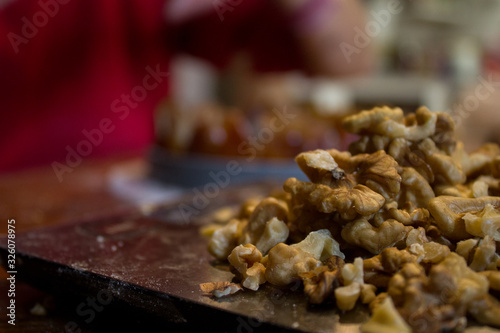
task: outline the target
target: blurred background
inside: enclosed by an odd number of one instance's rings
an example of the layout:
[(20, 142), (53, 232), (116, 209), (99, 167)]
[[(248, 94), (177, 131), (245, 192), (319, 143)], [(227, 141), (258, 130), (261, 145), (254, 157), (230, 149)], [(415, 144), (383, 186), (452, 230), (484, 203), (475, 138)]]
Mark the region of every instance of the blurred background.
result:
[[(500, 123), (500, 95), (498, 91), (500, 79), (500, 2), (485, 0), (473, 4), (467, 1), (428, 0), (418, 1), (398, 1), (402, 12), (385, 17), (380, 16), (393, 0), (363, 1), (367, 14), (367, 23), (376, 21), (380, 29), (376, 28), (366, 43), (373, 53), (373, 67), (360, 75), (339, 78), (326, 76), (312, 77), (298, 71), (275, 74), (250, 74), (241, 64), (234, 71), (231, 83), (207, 62), (188, 56), (179, 56), (173, 61), (174, 97), (187, 111), (208, 101), (218, 104), (243, 107), (249, 110), (248, 99), (259, 105), (308, 105), (323, 116), (348, 113), (371, 108), (377, 105), (400, 107), (406, 112), (412, 112), (423, 105), (434, 111), (444, 111), (453, 115), (469, 150), (474, 149), (486, 141), (500, 142), (496, 129)], [(160, 138), (167, 134), (162, 133), (162, 117), (157, 121)], [(475, 90), (485, 88), (485, 94), (477, 96)], [(358, 54), (347, 48), (353, 59)], [(366, 42), (359, 36), (359, 46)], [(467, 126), (463, 129), (463, 120), (467, 120)], [(349, 45), (357, 46), (353, 39)], [(359, 26), (363, 32), (366, 26)], [(244, 94), (252, 94), (251, 98)]]
[[(498, 141), (500, 62), (500, 5), (499, 1), (431, 0), (412, 1), (278, 0), (272, 2), (231, 0), (177, 1), (111, 1), (104, 4), (89, 4), (82, 1), (49, 0), (37, 2), (14, 0), (1, 2), (0, 30), (6, 37), (0, 45), (0, 67), (1, 73), (0, 105), (3, 120), (0, 126), (0, 170), (6, 172), (40, 165), (51, 166), (59, 181), (86, 160), (129, 152), (152, 153), (152, 163), (171, 169), (175, 173), (189, 165), (199, 164), (201, 160), (185, 159), (195, 156), (234, 156), (251, 161), (255, 158), (289, 158), (304, 150), (323, 148), (345, 149), (353, 138), (342, 131), (338, 122), (343, 115), (380, 105), (398, 106), (408, 113), (423, 105), (434, 111), (448, 111), (455, 119), (468, 149), (475, 149), (485, 141)], [(262, 129), (269, 129), (277, 113), (292, 115), (284, 130), (274, 130), (271, 137)]]
[[(497, 129), (500, 124), (500, 95), (498, 91), (500, 54), (500, 2), (484, 0), (473, 4), (467, 1), (428, 0), (424, 1), (400, 1), (379, 0), (362, 2), (366, 16), (363, 24), (352, 27), (356, 32), (351, 39), (337, 42), (347, 62), (361, 56), (358, 52), (368, 53), (372, 60), (369, 69), (347, 75), (309, 75), (303, 71), (295, 70), (278, 73), (255, 73), (244, 54), (239, 54), (231, 61), (231, 66), (222, 73), (205, 61), (184, 54), (173, 59), (172, 75), (174, 83), (172, 97), (180, 111), (172, 113), (172, 105), (160, 106), (156, 122), (156, 131), (159, 144), (174, 150), (186, 150), (201, 153), (237, 155), (237, 146), (248, 134), (247, 127), (261, 128), (266, 126), (266, 119), (262, 119), (262, 110), (287, 106), (299, 114), (301, 119), (293, 122), (284, 133), (277, 134), (275, 140), (258, 154), (267, 157), (281, 157), (294, 156), (301, 151), (319, 148), (345, 149), (352, 139), (339, 127), (339, 120), (343, 115), (380, 105), (400, 107), (406, 112), (411, 112), (423, 105), (434, 111), (450, 112), (456, 122), (459, 135), (468, 150), (474, 150), (487, 141), (500, 142)], [(227, 111), (231, 106), (245, 111), (245, 119)], [(232, 115), (217, 118), (214, 114)], [(390, 7), (395, 4), (397, 8), (391, 12)], [(230, 144), (219, 143), (227, 140)]]

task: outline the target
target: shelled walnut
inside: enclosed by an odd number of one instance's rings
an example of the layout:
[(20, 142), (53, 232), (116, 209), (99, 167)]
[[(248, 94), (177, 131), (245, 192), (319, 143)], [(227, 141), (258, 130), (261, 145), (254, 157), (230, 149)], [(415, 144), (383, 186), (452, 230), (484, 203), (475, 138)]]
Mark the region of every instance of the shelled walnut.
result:
[(500, 303), (496, 298), (500, 289), (500, 255), (497, 243), (500, 239), (500, 147), (488, 143), (474, 153), (466, 153), (461, 142), (455, 141), (453, 121), (449, 115), (422, 108), (405, 116), (400, 108), (380, 107), (345, 118), (342, 124), (347, 131), (361, 136), (351, 146), (348, 153), (334, 149), (303, 152), (296, 157), (297, 164), (310, 181), (289, 178), (283, 185), (284, 195), (266, 198), (242, 210), (246, 214), (240, 214), (215, 231), (209, 244), (209, 250), (218, 259), (228, 258), (244, 288), (255, 290), (263, 283), (284, 287), (301, 280), (310, 302), (316, 304), (334, 300), (341, 311), (350, 311), (358, 302), (369, 303), (374, 316), (360, 328), (366, 332), (375, 332), (380, 329), (391, 331), (439, 332), (444, 330), (462, 330), (467, 324), (468, 315), (482, 324), (500, 326)]

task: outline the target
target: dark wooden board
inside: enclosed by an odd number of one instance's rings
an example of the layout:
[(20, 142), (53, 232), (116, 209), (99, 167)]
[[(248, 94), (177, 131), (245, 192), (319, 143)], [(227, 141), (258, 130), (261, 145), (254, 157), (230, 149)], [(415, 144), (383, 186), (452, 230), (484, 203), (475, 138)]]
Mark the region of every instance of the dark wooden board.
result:
[[(207, 242), (199, 233), (199, 226), (207, 222), (211, 211), (226, 205), (239, 205), (246, 197), (268, 191), (271, 186), (255, 185), (235, 188), (222, 191), (215, 197), (210, 199), (208, 205), (190, 220), (185, 220), (180, 213), (179, 204), (184, 203), (193, 207), (192, 197), (188, 197), (179, 202), (155, 208), (147, 212), (139, 211), (112, 212), (109, 216), (16, 234), (17, 278), (48, 292), (96, 296), (124, 304), (141, 312), (151, 313), (183, 327), (205, 328), (209, 325), (221, 332), (281, 331), (330, 332), (344, 332), (357, 331), (359, 323), (367, 319), (367, 310), (362, 307), (341, 316), (333, 304), (311, 307), (300, 290), (281, 290), (267, 285), (256, 292), (247, 290), (221, 299), (213, 299), (204, 295), (200, 288), (200, 283), (232, 280), (233, 274), (216, 263), (206, 250)], [(1, 238), (0, 245), (2, 264), (6, 263), (6, 238)]]

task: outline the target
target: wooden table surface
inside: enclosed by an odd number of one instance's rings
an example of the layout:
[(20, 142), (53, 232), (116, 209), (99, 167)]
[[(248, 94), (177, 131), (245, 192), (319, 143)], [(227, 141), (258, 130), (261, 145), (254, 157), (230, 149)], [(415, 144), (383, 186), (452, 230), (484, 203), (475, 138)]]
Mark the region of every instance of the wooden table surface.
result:
[[(116, 190), (116, 178), (127, 176), (135, 181), (147, 177), (147, 164), (143, 156), (122, 156), (101, 160), (85, 161), (71, 173), (66, 173), (60, 183), (51, 167), (44, 167), (0, 175), (0, 215), (3, 221), (0, 225), (0, 234), (7, 233), (7, 220), (16, 219), (16, 233), (47, 226), (61, 224), (102, 214), (114, 209), (137, 206), (138, 202), (135, 198)], [(0, 268), (0, 332), (100, 332), (121, 331), (118, 321), (127, 331), (137, 325), (142, 328), (153, 324), (154, 319), (150, 318), (124, 315), (124, 309), (104, 311), (88, 326), (76, 312), (76, 307), (86, 299), (63, 298), (45, 293), (17, 280), (16, 283), (16, 326), (7, 323), (6, 308), (8, 300), (7, 272)], [(34, 314), (32, 310), (36, 304), (41, 304), (46, 311), (45, 315)], [(169, 324), (161, 323), (162, 332)], [(72, 328), (71, 322), (78, 324), (78, 328)]]

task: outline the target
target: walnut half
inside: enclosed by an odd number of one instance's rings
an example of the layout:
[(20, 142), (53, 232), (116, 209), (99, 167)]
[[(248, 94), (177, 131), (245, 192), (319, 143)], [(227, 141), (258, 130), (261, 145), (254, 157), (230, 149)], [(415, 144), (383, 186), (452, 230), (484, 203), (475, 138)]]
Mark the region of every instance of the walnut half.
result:
[[(500, 197), (461, 198), (448, 196), (440, 196), (430, 200), (428, 208), (441, 232), (447, 237), (453, 240), (459, 241), (471, 237), (471, 233), (467, 232), (464, 216), (468, 213), (475, 214), (481, 210), (486, 217), (492, 212), (483, 212), (488, 204), (498, 207), (500, 207)], [(479, 222), (481, 225), (483, 220), (476, 219), (468, 214), (469, 224), (469, 229), (481, 229), (484, 227), (474, 228), (474, 224)], [(487, 228), (494, 223), (487, 222), (484, 229), (491, 230), (495, 228)], [(498, 237), (498, 232), (496, 229), (493, 233)]]

